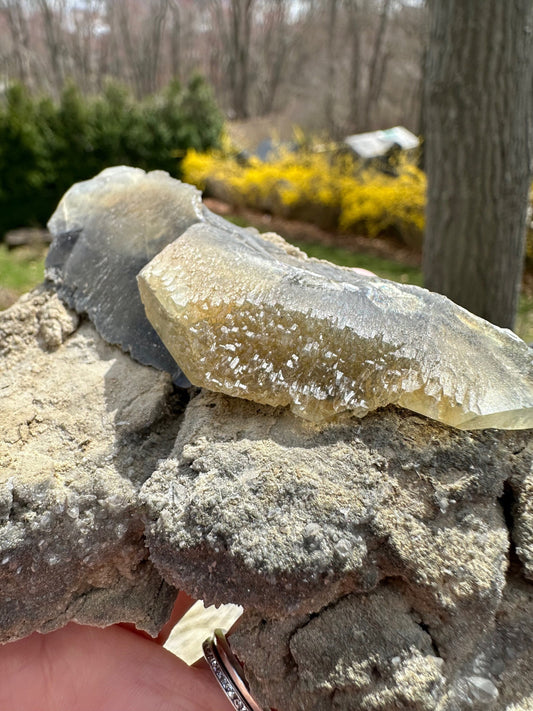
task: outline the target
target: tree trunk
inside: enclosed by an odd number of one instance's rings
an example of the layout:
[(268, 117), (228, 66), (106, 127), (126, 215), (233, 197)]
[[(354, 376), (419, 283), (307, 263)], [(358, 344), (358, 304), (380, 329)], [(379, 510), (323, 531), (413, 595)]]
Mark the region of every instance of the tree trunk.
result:
[(182, 73), (181, 48), (181, 16), (179, 3), (174, 0), (173, 1), (170, 6), (172, 19), (170, 42), (170, 51), (172, 70), (172, 74), (174, 78), (179, 78)]
[(335, 50), (336, 46), (337, 6), (337, 0), (329, 0), (326, 4), (328, 8), (327, 37), (327, 81), (325, 101), (325, 117), (327, 129), (331, 137), (336, 137), (337, 131), (337, 126), (335, 114), (335, 100), (336, 94), (335, 90), (336, 80), (336, 54)]
[(361, 114), (361, 85), (360, 81), (361, 67), (361, 22), (359, 0), (352, 0), (348, 4), (348, 15), (350, 31), (350, 61), (349, 84), (349, 110), (350, 114), (348, 122), (348, 129), (354, 133), (358, 130), (361, 122), (360, 118)]
[(391, 6), (391, 0), (384, 0), (374, 41), (372, 56), (369, 68), (369, 72), (367, 92), (364, 114), (364, 119), (365, 129), (369, 130), (371, 126), (371, 113), (381, 93), (386, 66), (389, 58), (387, 54), (383, 52), (384, 43), (387, 30), (388, 22)]
[(16, 68), (16, 79), (27, 87), (31, 85), (30, 76), (30, 68), (29, 64), (30, 48), (28, 27), (24, 9), (20, 2), (15, 2), (12, 0), (4, 6), (0, 6), (0, 8), (6, 11), (7, 22), (10, 29), (13, 42), (13, 50), (15, 58)]
[(64, 82), (63, 63), (62, 59), (63, 51), (62, 23), (65, 9), (63, 1), (53, 5), (49, 4), (49, 0), (39, 0), (38, 5), (41, 11), (44, 25), (46, 43), (56, 91), (59, 95), (63, 87)]
[(232, 92), (233, 108), (236, 118), (244, 119), (249, 117), (248, 95), (249, 91), (249, 59), (251, 36), (253, 0), (232, 0), (230, 7), (231, 14), (229, 35), (230, 47), (230, 80)]
[(158, 87), (158, 72), (161, 58), (163, 41), (165, 27), (169, 5), (169, 0), (160, 0), (155, 4), (150, 23), (143, 42), (144, 50), (141, 59), (142, 72), (144, 77), (144, 91), (145, 95), (154, 93)]
[(460, 305), (500, 326), (512, 327), (516, 312), (523, 265), (527, 201), (530, 179), (528, 131), (533, 49), (532, 41), (533, 3), (529, 0), (506, 2), (498, 0), (430, 0), (430, 35), (426, 73), (426, 162), (428, 177), (427, 223), (423, 265), (426, 287), (446, 295)]
[(283, 72), (290, 47), (288, 35), (288, 0), (272, 0), (263, 11), (262, 25), (258, 29), (257, 34), (261, 36), (261, 44), (256, 40), (255, 48), (262, 50), (259, 58), (260, 71), (255, 83), (259, 101), (259, 114), (265, 116), (274, 110), (277, 96), (283, 77)]

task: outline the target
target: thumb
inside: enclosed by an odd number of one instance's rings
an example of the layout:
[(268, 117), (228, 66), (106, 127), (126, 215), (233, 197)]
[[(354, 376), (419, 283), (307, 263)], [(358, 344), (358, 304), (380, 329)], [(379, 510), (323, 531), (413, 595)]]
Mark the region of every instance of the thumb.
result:
[(0, 708), (22, 711), (143, 711), (150, 709), (168, 711), (231, 711), (232, 707), (209, 670), (190, 667), (159, 645), (119, 626), (102, 629), (70, 624), (64, 628), (45, 635), (35, 633), (24, 639), (0, 647)]

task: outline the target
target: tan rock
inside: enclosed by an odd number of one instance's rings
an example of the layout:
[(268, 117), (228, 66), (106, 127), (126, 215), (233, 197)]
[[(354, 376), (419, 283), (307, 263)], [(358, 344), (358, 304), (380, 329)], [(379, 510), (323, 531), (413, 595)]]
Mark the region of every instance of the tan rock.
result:
[[(396, 709), (434, 711), (500, 710), (531, 692), (532, 647), (533, 592), (512, 554), (509, 525), (522, 532), (524, 547), (529, 529), (521, 525), (521, 511), (508, 492), (526, 478), (532, 466), (531, 431), (466, 433), (395, 408), (320, 426), (294, 416), (285, 408), (273, 408), (205, 391), (190, 401), (175, 447), (141, 489), (147, 512), (147, 540), (154, 563), (168, 581), (211, 603), (234, 602), (245, 607), (242, 623), (231, 638), (262, 704), (290, 711), (368, 711)], [(522, 624), (527, 642), (513, 637)], [(513, 652), (520, 656), (520, 672), (514, 669)]]
[[(47, 631), (61, 626), (70, 620), (99, 625), (128, 620), (155, 635), (170, 612), (175, 595), (174, 588), (165, 584), (148, 559), (136, 493), (161, 451), (154, 452), (158, 430), (156, 423), (167, 409), (170, 376), (138, 364), (100, 338), (91, 324), (83, 321), (78, 328), (78, 317), (61, 303), (54, 292), (40, 287), (0, 315), (0, 574), (0, 642), (21, 637), (35, 630)], [(164, 448), (164, 437), (157, 445)]]

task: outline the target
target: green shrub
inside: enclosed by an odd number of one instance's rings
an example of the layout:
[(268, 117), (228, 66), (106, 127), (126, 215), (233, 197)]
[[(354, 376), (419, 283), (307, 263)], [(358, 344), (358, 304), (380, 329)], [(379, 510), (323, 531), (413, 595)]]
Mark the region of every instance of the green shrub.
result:
[(201, 77), (194, 77), (186, 87), (174, 82), (161, 93), (140, 102), (134, 100), (128, 90), (114, 83), (108, 84), (100, 96), (83, 97), (74, 85), (66, 86), (57, 104), (49, 98), (33, 97), (21, 86), (11, 86), (0, 106), (0, 236), (8, 229), (24, 225), (45, 224), (63, 193), (75, 182), (90, 178), (107, 166), (122, 164), (133, 165), (147, 170), (162, 169), (177, 177), (181, 174), (181, 160), (189, 148), (205, 151), (218, 145), (223, 125), (222, 117), (216, 106), (210, 89)]

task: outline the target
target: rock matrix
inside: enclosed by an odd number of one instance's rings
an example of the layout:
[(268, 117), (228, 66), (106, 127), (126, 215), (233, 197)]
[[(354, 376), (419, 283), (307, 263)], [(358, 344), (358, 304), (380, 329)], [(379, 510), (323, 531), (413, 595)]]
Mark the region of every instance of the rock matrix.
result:
[[(445, 304), (441, 315), (419, 291), (405, 292), (381, 280), (357, 281), (357, 274), (307, 259), (278, 238), (235, 229), (200, 209), (181, 224), (177, 197), (194, 193), (164, 176), (123, 168), (105, 172), (105, 188), (84, 215), (84, 193), (93, 194), (91, 185), (79, 189), (80, 203), (63, 217), (77, 226), (69, 249), (68, 228), (58, 227), (49, 263), (51, 279), (0, 316), (0, 643), (59, 627), (72, 620), (101, 626), (127, 620), (155, 635), (168, 616), (179, 587), (209, 603), (240, 603), (246, 612), (230, 643), (243, 662), (253, 692), (264, 706), (286, 711), (527, 711), (533, 710), (533, 444), (532, 429), (464, 431), (438, 421), (436, 410), (422, 415), (378, 399), (362, 419), (358, 408), (332, 420), (321, 416), (339, 394), (321, 398), (317, 389), (295, 414), (293, 399), (274, 406), (194, 387), (180, 389), (173, 360), (140, 364), (157, 334), (139, 327), (140, 351), (130, 347), (132, 323), (120, 334), (119, 312), (128, 317), (127, 299), (114, 311), (111, 282), (118, 280), (122, 259), (130, 276), (123, 285), (132, 300), (137, 288), (128, 250), (137, 255), (159, 239), (150, 230), (162, 205), (174, 204), (184, 255), (190, 258), (191, 281), (161, 276), (174, 260), (175, 244), (165, 248), (148, 269), (156, 322), (165, 339), (186, 312), (191, 316), (202, 273), (208, 298), (199, 335), (212, 328), (214, 353), (222, 344), (240, 347), (246, 309), (257, 319), (260, 299), (265, 303), (265, 340), (274, 352), (265, 353), (254, 325), (259, 355), (275, 364), (295, 332), (269, 332), (275, 323), (287, 324), (288, 312), (310, 297), (309, 334), (322, 348), (339, 327), (326, 321), (340, 273), (339, 305), (347, 321), (354, 317), (347, 304), (363, 288), (361, 314), (374, 313), (368, 327), (393, 334), (397, 325), (383, 322), (383, 313), (421, 325), (421, 298), (432, 324), (423, 335), (443, 336), (431, 349), (405, 339), (418, 377), (433, 362), (436, 372), (432, 398), (463, 377), (436, 354), (487, 344), (478, 360), (498, 373), (518, 368), (514, 390), (505, 395), (489, 377), (494, 399), (458, 390), (441, 412), (465, 427), (484, 401), (482, 417), (514, 427), (527, 425), (530, 364), (519, 341), (464, 314), (462, 328), (456, 321), (463, 312)], [(254, 304), (213, 302), (219, 286), (229, 293), (255, 282)], [(126, 217), (117, 195), (127, 196), (126, 182), (137, 195)], [(196, 359), (208, 358), (204, 340), (188, 346)], [(318, 383), (324, 372), (319, 350), (310, 374)], [(363, 349), (360, 324), (344, 336)], [(174, 292), (177, 314), (167, 315), (166, 292)], [(215, 255), (225, 275), (217, 285)], [(230, 311), (237, 331), (226, 333)], [(384, 359), (394, 357), (377, 338)], [(91, 253), (95, 239), (102, 254)], [(282, 302), (285, 288), (293, 300)], [(388, 296), (400, 302), (388, 307)]]
[(73, 620), (99, 626), (127, 620), (155, 635), (169, 614), (177, 592), (152, 567), (144, 542), (144, 528), (137, 493), (167, 446), (171, 448), (179, 418), (164, 419), (171, 387), (169, 375), (141, 365), (101, 339), (93, 325), (64, 306), (52, 289), (40, 288), (0, 315), (0, 643), (23, 636), (35, 630), (48, 631)]
[(533, 452), (531, 431), (466, 433), (395, 408), (320, 427), (296, 417), (286, 408), (275, 409), (204, 391), (190, 402), (174, 449), (141, 488), (148, 514), (147, 540), (153, 562), (167, 580), (211, 602), (237, 602), (245, 607), (244, 619), (231, 641), (243, 659), (254, 690), (264, 705), (288, 711), (368, 710), (381, 709), (460, 711), (468, 709), (533, 709), (533, 513), (530, 505)]

